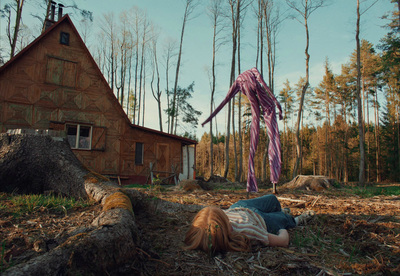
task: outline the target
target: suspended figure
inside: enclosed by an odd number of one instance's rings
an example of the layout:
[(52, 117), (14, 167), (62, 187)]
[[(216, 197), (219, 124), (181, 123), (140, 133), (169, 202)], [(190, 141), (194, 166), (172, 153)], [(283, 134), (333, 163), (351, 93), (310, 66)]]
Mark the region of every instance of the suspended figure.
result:
[(260, 119), (260, 104), (262, 108), (262, 113), (267, 129), (268, 136), (270, 140), (268, 150), (270, 169), (270, 179), (275, 188), (281, 172), (281, 147), (278, 126), (276, 116), (275, 105), (278, 108), (280, 121), (282, 118), (282, 109), (272, 92), (263, 79), (257, 68), (253, 68), (240, 74), (229, 90), (227, 96), (208, 118), (202, 123), (202, 127), (207, 123), (240, 91), (249, 98), (251, 106), (252, 120), (250, 134), (250, 148), (248, 165), (247, 192), (258, 192), (258, 187), (254, 167), (254, 158), (259, 139)]

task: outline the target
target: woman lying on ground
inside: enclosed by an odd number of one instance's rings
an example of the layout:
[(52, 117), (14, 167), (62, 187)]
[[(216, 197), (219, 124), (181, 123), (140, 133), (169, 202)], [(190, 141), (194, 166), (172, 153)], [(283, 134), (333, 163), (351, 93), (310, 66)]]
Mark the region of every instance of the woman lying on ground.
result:
[(291, 216), (288, 208), (282, 210), (280, 203), (275, 195), (270, 194), (257, 198), (245, 200), (241, 200), (231, 206), (226, 211), (214, 206), (207, 207), (201, 210), (195, 217), (187, 233), (184, 241), (187, 246), (186, 249), (200, 249), (206, 252), (211, 253), (231, 251), (249, 251), (251, 241), (259, 241), (264, 245), (285, 247), (289, 245), (289, 235), (287, 229), (293, 228), (311, 218), (314, 212), (310, 211), (306, 212), (297, 217)]

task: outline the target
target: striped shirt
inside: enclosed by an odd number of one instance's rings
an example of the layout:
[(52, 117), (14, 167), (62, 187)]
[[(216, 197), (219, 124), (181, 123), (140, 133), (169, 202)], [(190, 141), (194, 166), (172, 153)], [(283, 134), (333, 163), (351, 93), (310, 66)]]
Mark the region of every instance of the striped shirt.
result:
[(247, 208), (239, 207), (238, 208), (228, 209), (224, 211), (228, 217), (234, 231), (243, 234), (251, 240), (255, 240), (260, 241), (265, 245), (269, 245), (268, 233), (266, 225), (264, 219), (258, 214)]

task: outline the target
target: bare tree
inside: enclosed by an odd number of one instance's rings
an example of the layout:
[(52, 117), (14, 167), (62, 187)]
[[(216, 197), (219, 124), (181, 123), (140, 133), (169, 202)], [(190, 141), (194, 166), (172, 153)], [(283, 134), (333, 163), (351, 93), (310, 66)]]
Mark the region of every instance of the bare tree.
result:
[[(240, 0), (230, 1), (231, 9), (232, 28), (233, 32), (232, 38), (233, 48), (234, 49), (232, 52), (233, 57), (232, 61), (231, 66), (233, 66), (233, 72), (235, 72), (236, 54), (239, 60), (239, 53), (240, 29), (240, 13), (242, 1)], [(234, 173), (235, 181), (238, 181), (238, 160), (236, 144), (237, 144), (236, 138), (235, 123), (235, 97), (234, 97), (231, 104), (232, 112), (231, 116), (232, 124), (233, 141), (234, 151)], [(229, 155), (228, 153), (227, 162), (229, 165)], [(230, 140), (228, 137), (228, 151), (229, 149), (229, 144)], [(230, 77), (233, 77), (232, 82), (234, 79), (235, 73)], [(239, 67), (240, 62), (241, 61), (237, 60), (237, 61)], [(238, 67), (238, 72), (240, 73), (240, 69)], [(227, 170), (226, 175), (227, 177)]]
[[(279, 7), (275, 4), (274, 0), (261, 0), (261, 15), (264, 19), (265, 29), (265, 35), (267, 42), (267, 54), (268, 76), (268, 84), (273, 94), (274, 92), (274, 78), (276, 59), (276, 39), (278, 32), (279, 27), (282, 21), (280, 16)], [(262, 166), (263, 170), (263, 180), (266, 180), (268, 156), (268, 148), (266, 145), (263, 157), (263, 162)], [(275, 182), (273, 188), (273, 193), (277, 193)], [(263, 56), (261, 52), (261, 57)]]
[[(176, 53), (174, 52), (177, 47), (176, 46), (176, 41), (175, 41), (168, 39), (168, 40), (165, 45), (163, 59), (164, 57), (165, 65), (165, 69), (166, 87), (166, 91), (165, 91), (167, 98), (167, 110), (170, 110), (170, 106), (169, 91), (169, 71), (172, 66), (171, 61), (171, 59), (175, 57)], [(167, 115), (167, 131), (171, 130), (170, 129), (171, 120), (171, 116)]]
[[(232, 30), (231, 38), (232, 40), (231, 66), (230, 77), (230, 86), (232, 85), (235, 79), (236, 71), (236, 64), (240, 65), (240, 54), (238, 50), (238, 46), (240, 45), (240, 27), (241, 21), (244, 17), (244, 12), (247, 8), (250, 5), (251, 1), (241, 0), (228, 0), (230, 11), (229, 17), (231, 22)], [(229, 100), (227, 113), (228, 113), (227, 123), (227, 127), (225, 141), (225, 162), (224, 177), (226, 178), (228, 174), (230, 160), (229, 155), (230, 133), (231, 117), (234, 113), (234, 108), (235, 103), (235, 99), (233, 99), (232, 104)], [(238, 163), (236, 145), (236, 138), (234, 135), (234, 141), (235, 173), (235, 180), (238, 180)], [(232, 118), (233, 133), (235, 132), (234, 127), (234, 119)], [(235, 58), (238, 54), (238, 59)]]
[[(24, 0), (13, 0), (14, 3), (10, 3), (5, 5), (3, 10), (1, 10), (1, 17), (5, 17), (7, 22), (6, 34), (7, 34), (8, 39), (10, 47), (10, 58), (12, 58), (15, 54), (15, 53), (17, 42), (22, 20), (22, 11), (24, 3)], [(15, 13), (15, 21), (13, 25), (13, 27), (11, 23), (13, 14), (12, 11), (13, 9)]]
[(136, 20), (132, 20), (133, 17), (134, 19), (136, 14), (137, 8), (135, 7), (131, 9), (130, 8), (128, 18), (130, 19), (129, 22), (135, 22), (129, 26), (128, 37), (129, 45), (128, 66), (128, 83), (126, 107), (126, 113), (129, 118), (129, 113), (131, 108), (130, 107), (132, 106), (130, 101), (132, 100), (133, 102), (133, 111), (135, 108), (135, 98), (132, 96), (134, 95), (131, 87), (132, 85), (132, 64), (134, 55), (134, 51), (136, 54), (137, 46), (137, 38), (135, 38), (135, 34)]
[(119, 71), (116, 71), (116, 77), (115, 86), (117, 89), (117, 96), (122, 108), (124, 103), (124, 96), (127, 70), (128, 58), (130, 52), (131, 44), (129, 41), (130, 37), (129, 31), (128, 20), (129, 16), (126, 11), (125, 11), (120, 14), (120, 18), (121, 24), (120, 29), (118, 32), (120, 36), (118, 40), (118, 47), (120, 56), (119, 85), (118, 84), (118, 80), (117, 76)]
[[(160, 131), (163, 131), (162, 122), (162, 117), (161, 100), (162, 90), (160, 90), (160, 76), (158, 63), (157, 52), (157, 46), (158, 32), (157, 34), (153, 25), (152, 28), (152, 37), (151, 42), (153, 59), (153, 71), (152, 75), (151, 86), (152, 94), (157, 103), (159, 116), (159, 125)], [(154, 89), (153, 82), (154, 84), (154, 79), (156, 79), (156, 89)]]
[(305, 27), (306, 37), (306, 45), (305, 49), (306, 63), (306, 72), (305, 83), (302, 89), (299, 106), (297, 119), (296, 126), (296, 133), (295, 137), (296, 145), (296, 160), (292, 175), (293, 179), (297, 174), (298, 169), (301, 158), (301, 151), (300, 130), (300, 126), (302, 115), (304, 102), (304, 98), (308, 87), (309, 87), (309, 66), (310, 56), (308, 52), (309, 46), (309, 37), (308, 20), (311, 14), (316, 10), (324, 5), (324, 0), (286, 0), (286, 2), (290, 8), (294, 10), (300, 16), (303, 21), (294, 17)]
[(135, 123), (137, 115), (137, 104), (138, 100), (137, 99), (138, 81), (138, 77), (139, 55), (139, 47), (140, 29), (141, 21), (143, 20), (141, 14), (143, 13), (137, 8), (134, 10), (135, 14), (135, 18), (133, 27), (133, 31), (135, 39), (134, 41), (135, 49), (135, 62), (134, 83), (134, 92), (133, 97), (132, 97), (134, 102), (130, 105), (133, 106), (133, 111), (132, 122)]
[(198, 4), (198, 0), (186, 0), (185, 10), (182, 23), (182, 27), (181, 31), (180, 42), (178, 57), (176, 69), (174, 88), (173, 98), (172, 105), (172, 114), (170, 127), (171, 127), (169, 133), (176, 133), (176, 128), (174, 129), (175, 114), (179, 111), (175, 110), (177, 109), (177, 103), (176, 105), (178, 83), (179, 77), (179, 73), (181, 64), (181, 60), (183, 43), (184, 34), (186, 23), (191, 19), (191, 15)]
[[(237, 32), (238, 28), (237, 26), (238, 20), (238, 15), (237, 11), (240, 4), (240, 0), (229, 0), (229, 4), (231, 13), (230, 16), (232, 27), (232, 44), (231, 65), (230, 78), (229, 87), (233, 84), (235, 77), (236, 54), (237, 46)], [(227, 115), (228, 113), (227, 123), (227, 127), (225, 141), (225, 162), (224, 177), (226, 178), (228, 174), (229, 168), (229, 152), (230, 136), (231, 114), (231, 103), (229, 100), (228, 104), (228, 108)]]
[(356, 35), (357, 59), (357, 81), (356, 90), (358, 117), (359, 139), (360, 153), (359, 176), (359, 184), (364, 186), (365, 180), (365, 148), (364, 144), (365, 140), (364, 135), (364, 124), (362, 112), (361, 93), (361, 78), (360, 49), (360, 41), (359, 37), (360, 29), (360, 5), (359, 0), (357, 0), (357, 12)]
[[(140, 67), (139, 78), (139, 92), (137, 102), (138, 100), (138, 108), (137, 125), (140, 125), (140, 112), (142, 109), (142, 116), (143, 114), (142, 122), (142, 126), (144, 122), (144, 115), (145, 93), (145, 85), (144, 81), (145, 77), (145, 58), (146, 50), (148, 39), (147, 35), (148, 35), (150, 25), (146, 17), (144, 17), (142, 22), (143, 26), (142, 32), (141, 53)], [(142, 90), (144, 95), (142, 96)]]
[[(357, 102), (358, 120), (360, 152), (359, 176), (359, 184), (364, 186), (365, 182), (365, 143), (364, 124), (362, 107), (361, 96), (361, 60), (360, 37), (359, 39), (360, 31), (360, 20), (361, 16), (360, 7), (360, 2), (361, 1), (357, 0), (357, 7), (356, 14), (357, 12), (356, 31), (356, 36), (357, 58), (357, 69), (356, 94)], [(372, 5), (367, 8), (363, 13), (365, 12), (378, 1), (374, 1)]]
[(116, 26), (113, 12), (105, 14), (100, 20), (100, 28), (102, 32), (106, 38), (107, 47), (105, 55), (106, 67), (108, 82), (113, 91), (115, 84), (116, 60), (117, 50), (116, 45), (117, 43)]
[[(216, 82), (216, 71), (215, 73), (216, 54), (218, 47), (217, 40), (218, 42), (218, 35), (222, 29), (221, 24), (222, 16), (223, 5), (222, 7), (223, 0), (211, 0), (210, 3), (209, 10), (208, 8), (210, 18), (212, 23), (213, 31), (213, 39), (212, 62), (212, 68), (211, 66), (212, 74), (211, 88), (210, 111), (210, 115), (213, 111), (214, 101), (214, 97)], [(210, 122), (210, 176), (213, 176), (214, 169), (213, 164), (214, 166), (213, 157), (213, 138), (212, 123), (212, 119)]]

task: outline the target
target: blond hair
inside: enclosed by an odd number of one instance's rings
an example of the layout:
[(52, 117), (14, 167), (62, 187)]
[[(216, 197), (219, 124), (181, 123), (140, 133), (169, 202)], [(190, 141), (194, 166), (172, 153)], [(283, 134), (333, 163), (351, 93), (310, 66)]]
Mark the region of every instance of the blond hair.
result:
[(187, 246), (185, 249), (199, 249), (211, 254), (218, 252), (233, 251), (249, 251), (250, 247), (249, 241), (247, 237), (232, 230), (232, 227), (227, 216), (224, 211), (219, 208), (214, 206), (210, 206), (203, 209), (196, 215), (187, 233), (186, 234), (184, 242)]

